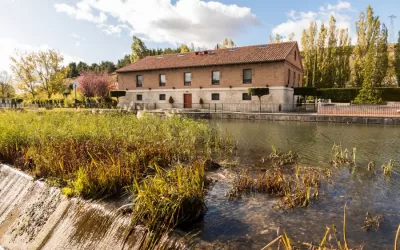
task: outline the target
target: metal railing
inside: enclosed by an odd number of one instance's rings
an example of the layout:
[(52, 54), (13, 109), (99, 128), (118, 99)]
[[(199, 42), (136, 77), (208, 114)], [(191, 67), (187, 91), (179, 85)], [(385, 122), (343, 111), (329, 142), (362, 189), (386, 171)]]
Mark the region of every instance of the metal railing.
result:
[(400, 104), (377, 105), (355, 104), (328, 104), (320, 103), (318, 106), (318, 115), (327, 115), (350, 116), (374, 116), (393, 117), (400, 116)]
[(202, 112), (225, 113), (223, 112), (232, 113), (236, 112), (245, 113), (278, 113), (301, 112), (317, 112), (316, 105), (312, 103), (310, 104), (261, 104), (261, 109), (259, 104), (255, 103), (209, 103), (201, 104), (195, 103), (191, 104), (173, 103), (175, 104), (163, 103), (133, 103), (129, 106), (120, 106), (124, 109), (135, 110), (157, 110), (176, 109), (180, 109), (184, 110), (188, 112)]

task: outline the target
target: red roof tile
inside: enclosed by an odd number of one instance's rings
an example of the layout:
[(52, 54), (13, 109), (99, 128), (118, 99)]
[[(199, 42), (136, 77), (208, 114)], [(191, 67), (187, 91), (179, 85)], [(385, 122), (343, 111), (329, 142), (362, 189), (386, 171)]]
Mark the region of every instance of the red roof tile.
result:
[(125, 72), (164, 69), (211, 66), (249, 63), (280, 61), (284, 60), (296, 44), (296, 42), (285, 42), (279, 43), (238, 47), (231, 49), (208, 50), (208, 54), (201, 55), (197, 55), (193, 52), (177, 54), (171, 54), (159, 56), (148, 56), (132, 64), (117, 70), (120, 73)]

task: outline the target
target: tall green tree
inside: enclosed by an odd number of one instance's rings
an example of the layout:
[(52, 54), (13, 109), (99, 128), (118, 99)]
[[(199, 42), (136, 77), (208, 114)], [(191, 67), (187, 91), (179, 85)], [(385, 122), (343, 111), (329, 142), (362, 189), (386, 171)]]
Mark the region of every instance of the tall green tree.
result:
[(349, 82), (351, 75), (350, 59), (352, 54), (353, 48), (352, 50), (351, 40), (349, 36), (348, 29), (341, 29), (339, 32), (339, 39), (338, 46), (336, 49), (337, 53), (336, 62), (336, 78), (335, 87), (342, 88), (346, 87), (346, 84)]
[(398, 35), (399, 35), (397, 43), (395, 49), (395, 72), (397, 80), (397, 83), (399, 87), (400, 85), (400, 30)]
[(137, 36), (133, 36), (133, 41), (131, 47), (131, 61), (132, 63), (137, 61), (143, 58), (148, 55), (148, 51), (146, 46), (144, 42), (139, 38)]
[(383, 24), (381, 29), (379, 30), (378, 31), (376, 42), (376, 52), (375, 65), (374, 78), (375, 86), (382, 86), (383, 81), (387, 73), (388, 68), (389, 64), (388, 41), (388, 32), (386, 26)]
[(74, 78), (78, 76), (79, 76), (79, 72), (77, 68), (77, 64), (74, 62), (70, 62), (68, 66), (70, 70), (69, 71), (67, 77), (68, 78)]
[(77, 68), (76, 66), (78, 73), (79, 75), (80, 73), (85, 71), (89, 69), (89, 65), (88, 65), (84, 62), (80, 61), (77, 65)]
[[(378, 42), (381, 26), (379, 19), (379, 17), (375, 16), (372, 7), (368, 6), (366, 10), (366, 13), (362, 12), (360, 14), (359, 19), (356, 23), (357, 39), (357, 44), (354, 50), (354, 80), (356, 86), (361, 87), (364, 81), (364, 68), (367, 64), (366, 60), (368, 59), (367, 55), (371, 50), (371, 46), (375, 52), (379, 52), (376, 47)], [(371, 59), (375, 62), (375, 56)], [(376, 61), (377, 64), (381, 62)]]
[(131, 63), (130, 59), (130, 55), (125, 55), (124, 58), (118, 60), (116, 67), (119, 69), (120, 68), (127, 66)]

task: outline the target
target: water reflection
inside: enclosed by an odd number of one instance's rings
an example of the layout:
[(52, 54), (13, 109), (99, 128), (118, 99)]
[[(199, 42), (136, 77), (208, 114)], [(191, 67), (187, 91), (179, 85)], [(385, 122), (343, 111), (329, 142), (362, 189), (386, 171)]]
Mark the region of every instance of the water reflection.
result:
[[(208, 210), (203, 221), (196, 227), (201, 228), (200, 239), (207, 242), (213, 242), (217, 245), (222, 244), (223, 248), (235, 248), (260, 249), (276, 236), (276, 229), (285, 229), (295, 240), (318, 242), (322, 237), (326, 227), (335, 224), (341, 231), (343, 214), (343, 207), (347, 202), (348, 210), (347, 227), (349, 242), (352, 246), (365, 245), (363, 249), (389, 249), (393, 248), (395, 232), (400, 221), (400, 211), (399, 176), (396, 172), (390, 180), (384, 178), (379, 167), (391, 158), (395, 159), (399, 164), (400, 160), (397, 146), (399, 141), (400, 131), (399, 127), (336, 124), (296, 123), (254, 121), (228, 121), (220, 120), (211, 122), (220, 125), (234, 134), (239, 143), (239, 148), (235, 155), (240, 164), (239, 168), (247, 167), (256, 168), (266, 167), (261, 161), (261, 157), (269, 155), (271, 151), (271, 143), (282, 149), (291, 149), (299, 151), (302, 163), (322, 167), (331, 167), (329, 163), (333, 143), (340, 143), (347, 149), (357, 148), (357, 167), (334, 170), (333, 184), (324, 184), (321, 190), (320, 201), (305, 209), (296, 209), (289, 211), (280, 211), (272, 208), (275, 201), (270, 197), (260, 194), (248, 196), (236, 201), (228, 201), (225, 194), (231, 186), (229, 179), (225, 180), (221, 179), (210, 191), (207, 197)], [(367, 211), (373, 214), (380, 214), (384, 216), (384, 220), (378, 232), (366, 232), (361, 228)], [(367, 171), (366, 167), (369, 161), (375, 161), (378, 174), (375, 175)], [(398, 164), (393, 171), (398, 172)]]

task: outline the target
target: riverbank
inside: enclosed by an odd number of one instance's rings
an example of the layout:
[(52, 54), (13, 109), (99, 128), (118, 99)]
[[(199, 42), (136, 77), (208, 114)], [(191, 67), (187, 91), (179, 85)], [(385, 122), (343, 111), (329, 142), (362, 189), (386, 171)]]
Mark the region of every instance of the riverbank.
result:
[(190, 112), (186, 113), (180, 113), (186, 115), (192, 118), (209, 119), (241, 120), (254, 120), (277, 121), (300, 122), (330, 123), (335, 123), (358, 124), (371, 124), (394, 125), (400, 125), (400, 117), (383, 117), (361, 116), (348, 116), (326, 115), (319, 115), (315, 113), (308, 114), (300, 113), (256, 113), (203, 113)]

